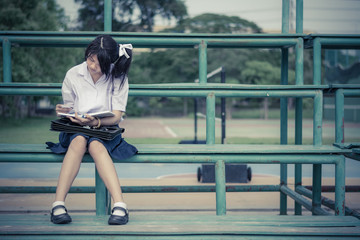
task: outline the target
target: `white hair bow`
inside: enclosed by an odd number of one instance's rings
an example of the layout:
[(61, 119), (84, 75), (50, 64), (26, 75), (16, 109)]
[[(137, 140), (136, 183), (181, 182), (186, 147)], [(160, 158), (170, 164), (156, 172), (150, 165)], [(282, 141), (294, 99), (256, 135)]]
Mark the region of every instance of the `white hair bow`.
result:
[(124, 54), (126, 58), (130, 58), (130, 57), (126, 51), (126, 49), (130, 49), (131, 50), (133, 49), (132, 44), (119, 44), (119, 57), (123, 56)]

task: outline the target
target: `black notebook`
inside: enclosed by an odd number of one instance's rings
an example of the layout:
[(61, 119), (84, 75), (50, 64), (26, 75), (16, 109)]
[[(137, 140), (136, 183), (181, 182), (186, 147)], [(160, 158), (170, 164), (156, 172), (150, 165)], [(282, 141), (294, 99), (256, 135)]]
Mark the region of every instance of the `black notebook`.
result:
[(117, 126), (103, 126), (97, 129), (89, 127), (90, 126), (82, 126), (75, 123), (71, 122), (71, 120), (67, 118), (62, 118), (60, 119), (52, 120), (51, 122), (51, 126), (50, 130), (55, 131), (57, 131), (69, 133), (82, 133), (89, 136), (95, 137), (106, 140), (111, 140), (125, 131), (125, 129)]

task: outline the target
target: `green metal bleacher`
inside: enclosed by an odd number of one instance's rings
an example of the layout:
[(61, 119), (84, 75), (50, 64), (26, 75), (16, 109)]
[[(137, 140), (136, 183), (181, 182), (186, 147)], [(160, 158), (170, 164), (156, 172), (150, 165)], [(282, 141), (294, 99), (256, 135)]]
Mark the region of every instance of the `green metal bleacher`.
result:
[[(197, 216), (184, 214), (135, 216), (128, 225), (116, 228), (106, 225), (103, 220), (110, 211), (110, 200), (105, 187), (97, 174), (95, 187), (73, 187), (70, 193), (96, 193), (96, 216), (75, 216), (76, 221), (69, 226), (53, 226), (47, 217), (30, 215), (22, 216), (8, 214), (0, 216), (0, 234), (2, 239), (33, 238), (43, 239), (52, 238), (86, 239), (109, 238), (157, 239), (162, 238), (232, 238), (288, 238), (298, 236), (306, 238), (360, 238), (360, 222), (357, 218), (346, 216), (345, 195), (345, 156), (357, 159), (359, 149), (339, 146), (344, 143), (341, 120), (343, 97), (349, 95), (359, 96), (359, 86), (330, 86), (321, 84), (321, 49), (329, 47), (346, 48), (360, 48), (360, 35), (306, 35), (302, 33), (302, 1), (296, 1), (299, 18), (296, 23), (300, 33), (289, 34), (285, 29), (282, 34), (170, 34), (148, 33), (127, 33), (111, 32), (111, 24), (105, 21), (105, 32), (34, 32), (6, 31), (0, 32), (0, 38), (3, 50), (3, 76), (4, 82), (0, 84), (0, 95), (61, 96), (61, 84), (24, 83), (12, 82), (11, 75), (11, 47), (85, 47), (96, 35), (106, 33), (112, 35), (116, 41), (132, 43), (135, 48), (199, 48), (199, 83), (145, 84), (130, 84), (129, 96), (164, 97), (201, 97), (206, 99), (206, 144), (197, 145), (185, 144), (136, 144), (139, 154), (122, 162), (131, 163), (215, 163), (216, 186), (125, 186), (123, 192), (216, 192), (216, 215), (205, 214)], [(272, 98), (281, 98), (281, 145), (215, 144), (215, 117), (216, 99), (229, 97)], [(276, 48), (282, 50), (282, 74), (281, 85), (212, 84), (207, 82), (207, 48)], [(227, 191), (242, 192), (278, 191), (281, 196), (279, 206), (281, 216), (237, 216), (226, 214), (226, 195)], [(280, 182), (276, 185), (226, 186), (225, 177), (225, 163), (281, 164)], [(20, 163), (24, 162), (47, 163), (61, 163), (64, 156), (54, 154), (43, 145), (28, 144), (0, 144), (0, 162)], [(335, 91), (337, 100), (336, 111), (336, 137), (334, 146), (322, 145), (322, 128), (323, 94)], [(322, 208), (321, 183), (321, 168), (323, 164), (335, 164), (335, 199), (332, 212)], [(313, 130), (313, 145), (302, 145), (302, 98), (312, 98), (314, 105)], [(289, 96), (296, 98), (296, 128), (295, 145), (287, 145), (287, 107), (286, 100)], [(304, 86), (303, 75), (303, 58), (304, 46), (314, 49), (314, 84)], [(23, 187), (7, 186), (0, 188), (0, 194), (21, 193), (55, 193), (55, 187)], [(302, 188), (301, 164), (313, 164), (313, 178), (312, 191)], [(296, 52), (295, 85), (287, 85), (288, 52), (289, 47)], [(295, 164), (295, 188), (287, 185), (287, 164)], [(287, 216), (287, 197), (293, 198), (296, 203), (294, 216)], [(286, 11), (289, 1), (283, 1), (283, 30), (288, 23)], [(312, 212), (313, 216), (302, 216), (302, 207)], [(83, 162), (92, 162), (91, 156), (85, 155)]]

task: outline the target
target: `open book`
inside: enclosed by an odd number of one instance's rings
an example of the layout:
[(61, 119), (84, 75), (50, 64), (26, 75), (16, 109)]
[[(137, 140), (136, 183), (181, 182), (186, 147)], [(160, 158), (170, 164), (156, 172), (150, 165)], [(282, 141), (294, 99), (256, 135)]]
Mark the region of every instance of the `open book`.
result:
[[(116, 115), (110, 111), (103, 111), (101, 112), (91, 113), (87, 114), (94, 117), (102, 118), (107, 117), (111, 117)], [(68, 117), (66, 116), (75, 117), (75, 113), (74, 112), (70, 112), (68, 113), (58, 113), (59, 116)], [(82, 117), (82, 114), (78, 114), (78, 116)]]

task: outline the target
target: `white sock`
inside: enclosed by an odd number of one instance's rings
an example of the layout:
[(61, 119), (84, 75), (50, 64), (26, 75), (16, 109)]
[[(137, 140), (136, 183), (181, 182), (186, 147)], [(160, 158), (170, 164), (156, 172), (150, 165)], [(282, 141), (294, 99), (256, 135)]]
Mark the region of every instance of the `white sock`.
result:
[[(55, 215), (59, 215), (67, 212), (62, 208), (59, 208), (55, 210), (53, 214)], [(57, 201), (53, 203), (52, 206), (53, 208), (59, 205), (65, 206), (65, 203), (62, 201)]]
[[(121, 207), (125, 209), (127, 209), (127, 207), (126, 203), (122, 202), (116, 202), (115, 204), (114, 202), (114, 207)], [(116, 210), (111, 214), (121, 216), (125, 216), (126, 213), (124, 211), (120, 210)]]

